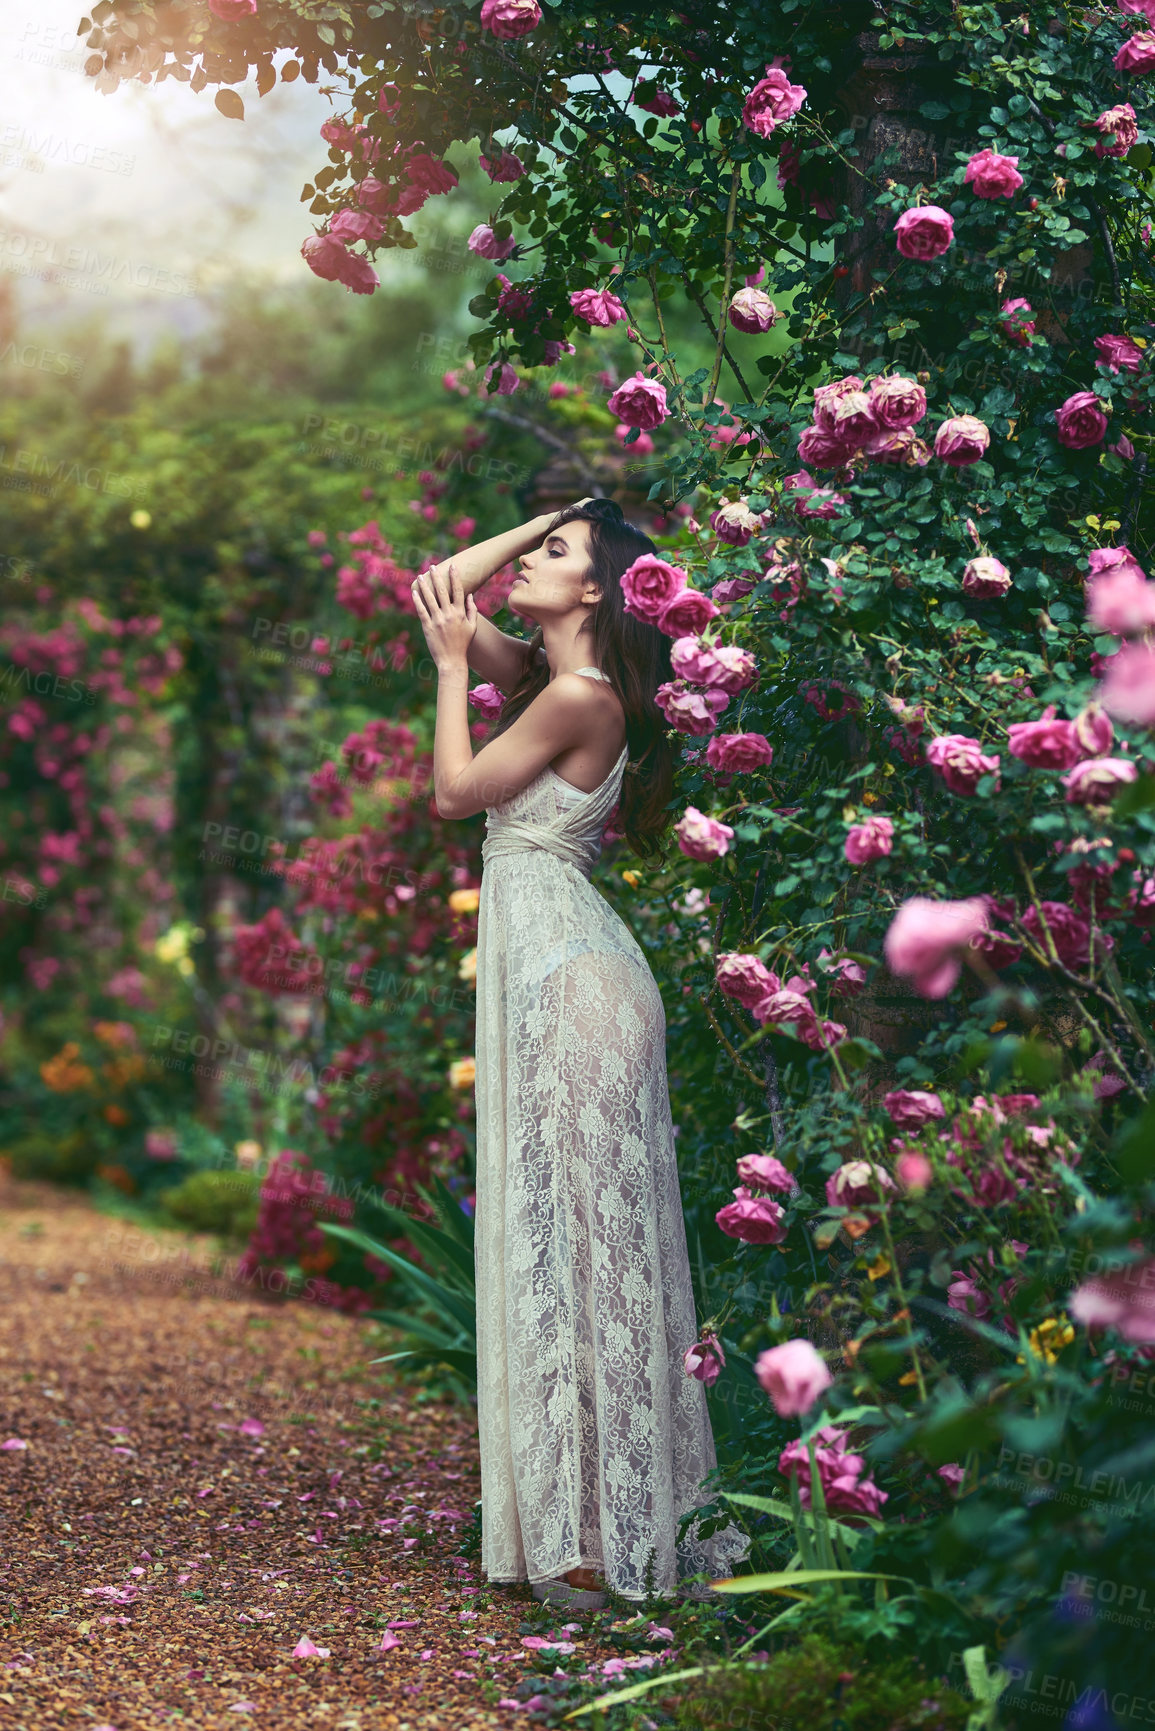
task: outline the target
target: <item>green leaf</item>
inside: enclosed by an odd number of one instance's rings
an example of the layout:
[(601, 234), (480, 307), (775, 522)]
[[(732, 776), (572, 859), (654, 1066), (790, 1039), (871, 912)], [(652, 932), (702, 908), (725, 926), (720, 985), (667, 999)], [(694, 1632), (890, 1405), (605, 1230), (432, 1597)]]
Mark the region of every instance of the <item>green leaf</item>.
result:
[(705, 1667), (697, 1666), (674, 1672), (669, 1672), (603, 1695), (581, 1707), (574, 1709), (565, 1715), (566, 1720), (574, 1719), (585, 1714), (640, 1697), (656, 1688), (673, 1682), (703, 1674)]
[(800, 1586), (832, 1581), (864, 1580), (868, 1579), (907, 1582), (911, 1578), (882, 1573), (819, 1568), (781, 1571), (765, 1574), (715, 1581), (710, 1584), (718, 1591), (731, 1593), (791, 1591)]
[(868, 1063), (882, 1059), (883, 1053), (875, 1043), (861, 1036), (846, 1039), (835, 1048), (840, 1062), (847, 1068), (853, 1071), (863, 1069)]
[(1131, 817), (1155, 807), (1155, 776), (1140, 776), (1135, 782), (1125, 787), (1113, 803), (1115, 816), (1122, 818)]
[(1137, 1186), (1150, 1180), (1155, 1174), (1155, 1099), (1148, 1102), (1141, 1115), (1123, 1127), (1117, 1138), (1115, 1160), (1121, 1175), (1128, 1184)]

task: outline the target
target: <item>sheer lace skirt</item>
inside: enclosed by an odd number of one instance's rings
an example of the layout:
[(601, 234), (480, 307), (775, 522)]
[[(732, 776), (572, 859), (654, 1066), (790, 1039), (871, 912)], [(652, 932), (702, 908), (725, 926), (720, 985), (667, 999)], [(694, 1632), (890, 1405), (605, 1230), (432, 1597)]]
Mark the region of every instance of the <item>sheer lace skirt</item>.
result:
[(544, 853), (495, 859), (486, 868), (479, 930), (477, 1251), (483, 1567), (491, 1581), (542, 1580), (580, 1566), (595, 1567), (623, 1596), (641, 1598), (650, 1559), (655, 1590), (671, 1593), (679, 1576), (703, 1570), (725, 1574), (746, 1551), (737, 1529), (675, 1546), (678, 1518), (701, 1500), (699, 1481), (717, 1463), (702, 1384), (686, 1376), (682, 1356), (697, 1331), (667, 1089), (664, 1007), (644, 956), (616, 914), (576, 869)]

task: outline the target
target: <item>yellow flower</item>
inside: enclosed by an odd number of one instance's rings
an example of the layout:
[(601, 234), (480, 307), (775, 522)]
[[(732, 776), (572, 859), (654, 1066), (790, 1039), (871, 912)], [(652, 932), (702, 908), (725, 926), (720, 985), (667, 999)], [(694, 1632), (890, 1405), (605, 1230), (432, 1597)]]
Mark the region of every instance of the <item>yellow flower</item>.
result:
[(633, 869), (627, 869), (622, 872), (622, 879), (632, 888), (637, 888), (641, 880), (641, 873)]
[(130, 522), (133, 527), (141, 530), (149, 528), (152, 522), (151, 513), (144, 509), (137, 509), (130, 514)]
[[(1035, 1357), (1041, 1358), (1049, 1365), (1055, 1364), (1059, 1355), (1075, 1338), (1074, 1328), (1066, 1318), (1049, 1317), (1030, 1332), (1029, 1339), (1030, 1350)], [(1023, 1355), (1016, 1355), (1016, 1362), (1025, 1363)]]
[(174, 963), (187, 956), (189, 938), (188, 927), (177, 923), (155, 941), (154, 953), (161, 962)]
[(878, 1256), (876, 1260), (869, 1265), (866, 1271), (872, 1282), (882, 1277), (890, 1271), (891, 1265), (888, 1259), (884, 1253)]
[(457, 970), (458, 978), (467, 983), (476, 984), (477, 966), (477, 951), (475, 947), (462, 957)]
[(237, 1166), (243, 1169), (248, 1169), (259, 1164), (262, 1154), (262, 1148), (260, 1143), (253, 1139), (244, 1139), (235, 1144), (235, 1154)]
[(476, 1074), (475, 1058), (469, 1057), (454, 1061), (450, 1066), (448, 1077), (450, 1086), (454, 1089), (460, 1091), (468, 1090), (474, 1086)]
[(448, 906), (452, 912), (460, 914), (468, 914), (478, 911), (480, 896), (480, 892), (478, 888), (464, 888), (452, 892), (448, 898)]

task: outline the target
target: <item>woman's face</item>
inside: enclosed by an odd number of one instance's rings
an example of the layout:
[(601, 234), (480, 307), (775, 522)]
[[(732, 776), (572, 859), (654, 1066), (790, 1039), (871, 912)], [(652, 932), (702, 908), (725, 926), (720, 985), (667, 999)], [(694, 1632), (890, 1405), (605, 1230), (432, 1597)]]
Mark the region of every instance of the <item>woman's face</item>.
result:
[(554, 621), (581, 608), (590, 609), (600, 597), (600, 591), (588, 575), (591, 555), (590, 537), (591, 525), (582, 519), (565, 523), (547, 536), (539, 548), (520, 557), (516, 577), (507, 602), (509, 609), (539, 625)]

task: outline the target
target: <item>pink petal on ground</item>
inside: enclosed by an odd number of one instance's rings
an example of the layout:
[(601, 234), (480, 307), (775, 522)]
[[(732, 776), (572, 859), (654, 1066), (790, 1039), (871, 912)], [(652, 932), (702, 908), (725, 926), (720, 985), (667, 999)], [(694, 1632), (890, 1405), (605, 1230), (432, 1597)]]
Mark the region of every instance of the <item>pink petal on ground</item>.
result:
[(419, 1620), (411, 1619), (396, 1619), (390, 1621), (387, 1626), (392, 1629), (414, 1627), (418, 1626)]
[(7, 1450), (22, 1450), (27, 1449), (31, 1446), (28, 1441), (15, 1437), (11, 1437), (2, 1444), (0, 1444), (0, 1449)]
[(402, 1541), (404, 1550), (410, 1550), (417, 1545), (418, 1541), (417, 1537), (407, 1538)]
[(382, 1637), (380, 1648), (381, 1652), (387, 1652), (402, 1646), (397, 1637), (387, 1628)]
[(421, 1651), (420, 1658), (423, 1662), (429, 1660), (435, 1657), (435, 1650), (431, 1649)]
[(262, 1422), (254, 1418), (245, 1418), (238, 1428), (239, 1433), (248, 1436), (260, 1436), (265, 1434), (265, 1427)]
[(330, 1657), (330, 1650), (316, 1647), (309, 1637), (303, 1635), (292, 1652), (292, 1656), (296, 1658), (317, 1657)]
[(466, 1680), (473, 1680), (475, 1674), (466, 1670), (456, 1669), (451, 1672), (452, 1678)]
[(245, 1712), (258, 1710), (258, 1704), (254, 1702), (244, 1701), (231, 1704), (228, 1710)]

